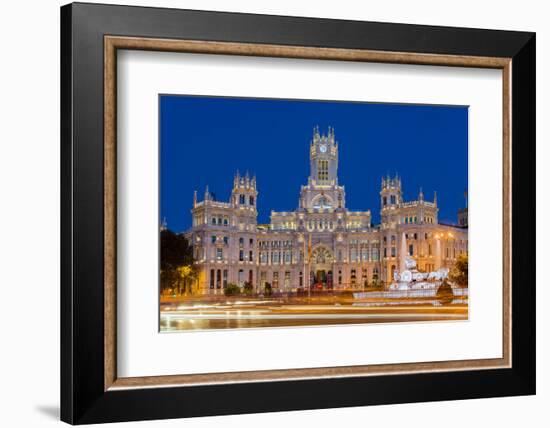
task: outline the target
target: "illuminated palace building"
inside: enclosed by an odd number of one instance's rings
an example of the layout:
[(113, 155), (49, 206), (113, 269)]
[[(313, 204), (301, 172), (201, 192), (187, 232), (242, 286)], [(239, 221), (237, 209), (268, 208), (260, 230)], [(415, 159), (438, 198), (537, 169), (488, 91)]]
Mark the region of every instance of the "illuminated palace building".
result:
[(468, 251), (467, 209), (459, 210), (458, 226), (438, 223), (437, 193), (429, 202), (420, 190), (417, 201), (403, 201), (401, 179), (386, 177), (381, 179), (380, 202), (380, 225), (372, 225), (370, 211), (352, 211), (347, 209), (345, 189), (338, 181), (338, 146), (333, 129), (329, 128), (327, 135), (322, 135), (315, 127), (310, 145), (310, 174), (307, 184), (301, 186), (297, 210), (290, 212), (271, 212), (270, 225), (257, 224), (258, 189), (255, 177), (235, 175), (230, 199), (227, 203), (215, 200), (207, 188), (203, 201), (198, 201), (195, 191), (192, 213), (192, 227), (187, 234), (192, 243), (195, 261), (199, 268), (198, 290), (205, 293), (220, 293), (230, 282), (243, 286), (248, 281), (257, 290), (263, 290), (267, 282), (274, 290), (289, 291), (312, 284), (329, 289), (359, 288), (376, 285), (390, 285), (404, 252), (415, 259), (419, 270), (428, 272), (452, 266), (459, 255)]

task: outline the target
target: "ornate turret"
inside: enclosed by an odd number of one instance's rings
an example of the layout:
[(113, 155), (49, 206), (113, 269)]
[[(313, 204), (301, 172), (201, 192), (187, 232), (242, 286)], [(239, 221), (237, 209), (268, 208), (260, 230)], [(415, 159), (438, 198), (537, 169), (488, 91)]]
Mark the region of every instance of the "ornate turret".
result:
[(396, 174), (394, 178), (390, 178), (388, 174), (386, 178), (382, 177), (381, 189), (380, 193), (381, 199), (381, 209), (383, 210), (388, 207), (397, 207), (402, 201), (401, 178)]
[(383, 227), (392, 227), (398, 223), (398, 209), (402, 203), (402, 197), (401, 180), (397, 174), (392, 178), (388, 175), (384, 178), (382, 176), (380, 198), (381, 208), (380, 212), (381, 216), (381, 222)]
[(248, 172), (243, 176), (237, 171), (234, 176), (233, 186), (231, 200), (232, 204), (237, 207), (249, 208), (256, 210), (257, 195), (256, 180), (255, 176), (250, 177)]

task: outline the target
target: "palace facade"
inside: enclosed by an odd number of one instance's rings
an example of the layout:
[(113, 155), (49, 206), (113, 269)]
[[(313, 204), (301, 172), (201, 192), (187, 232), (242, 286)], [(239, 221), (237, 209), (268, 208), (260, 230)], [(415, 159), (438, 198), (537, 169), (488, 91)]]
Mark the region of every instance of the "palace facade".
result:
[(374, 285), (389, 285), (393, 280), (395, 271), (403, 270), (404, 254), (415, 259), (419, 270), (427, 272), (452, 267), (458, 255), (468, 251), (467, 209), (460, 210), (458, 225), (441, 224), (438, 220), (437, 194), (428, 202), (420, 189), (417, 200), (404, 201), (401, 180), (399, 176), (382, 178), (380, 192), (380, 224), (373, 226), (370, 211), (351, 211), (346, 208), (345, 187), (338, 182), (338, 144), (332, 127), (323, 135), (315, 127), (309, 148), (310, 172), (307, 184), (301, 186), (296, 210), (289, 212), (272, 211), (270, 224), (257, 224), (258, 187), (255, 177), (235, 175), (230, 199), (226, 202), (216, 201), (207, 188), (202, 201), (198, 201), (195, 191), (192, 211), (192, 227), (186, 234), (193, 247), (195, 262), (199, 269), (198, 290), (202, 293), (221, 293), (230, 282), (243, 286), (247, 281), (257, 290), (263, 290), (266, 283), (270, 284), (273, 290), (286, 291), (307, 288), (307, 284), (330, 289), (356, 289)]

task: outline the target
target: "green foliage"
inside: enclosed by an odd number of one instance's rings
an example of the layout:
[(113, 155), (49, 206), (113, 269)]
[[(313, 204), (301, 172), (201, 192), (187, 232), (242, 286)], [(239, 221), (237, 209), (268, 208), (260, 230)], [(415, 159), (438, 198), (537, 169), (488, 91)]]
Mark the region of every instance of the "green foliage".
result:
[(231, 283), (230, 282), (224, 290), (224, 294), (227, 296), (232, 296), (239, 295), (241, 291), (240, 287), (237, 284)]
[(169, 230), (162, 230), (160, 237), (160, 269), (161, 267), (160, 278), (161, 288), (164, 292), (168, 290), (176, 294), (193, 293), (193, 285), (196, 280), (198, 273), (194, 264), (192, 247), (183, 234), (177, 234)]
[(251, 283), (247, 281), (247, 282), (244, 283), (243, 290), (243, 294), (246, 295), (252, 295), (254, 290), (253, 291), (253, 287), (252, 283)]
[(184, 265), (192, 265), (194, 260), (193, 257), (192, 246), (183, 234), (177, 234), (169, 230), (162, 230), (160, 236), (160, 258), (161, 270), (164, 270)]
[(449, 273), (449, 279), (456, 284), (462, 287), (468, 287), (468, 254), (462, 254), (457, 257), (455, 264)]

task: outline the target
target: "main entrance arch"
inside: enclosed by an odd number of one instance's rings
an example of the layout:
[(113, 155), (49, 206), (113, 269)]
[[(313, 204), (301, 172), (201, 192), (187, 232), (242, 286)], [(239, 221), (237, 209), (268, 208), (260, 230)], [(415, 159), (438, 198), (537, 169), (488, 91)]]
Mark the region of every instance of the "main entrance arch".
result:
[(311, 271), (310, 276), (312, 284), (313, 285), (318, 288), (331, 289), (333, 285), (333, 277), (332, 266), (334, 258), (332, 252), (326, 247), (322, 245), (318, 245), (312, 252), (311, 259)]

